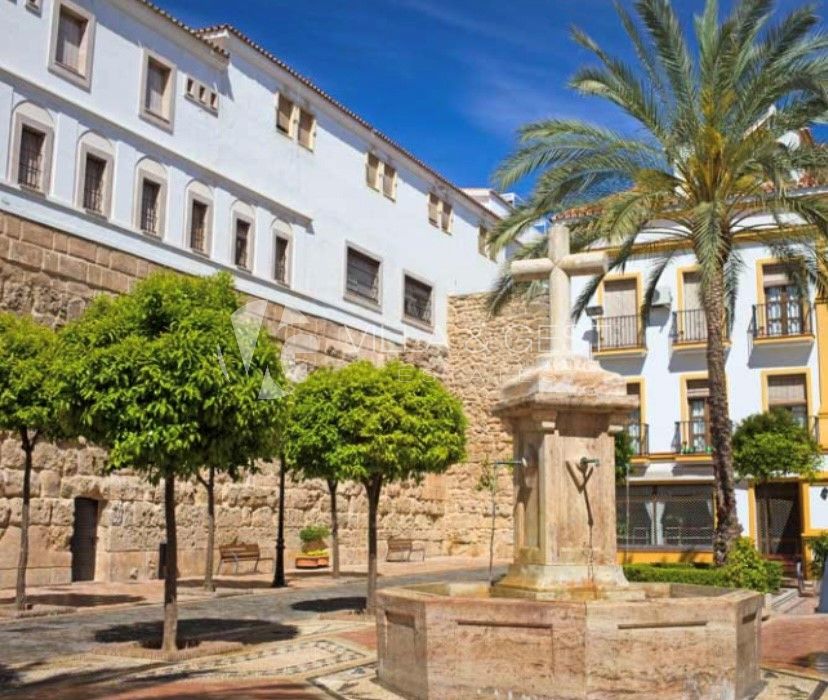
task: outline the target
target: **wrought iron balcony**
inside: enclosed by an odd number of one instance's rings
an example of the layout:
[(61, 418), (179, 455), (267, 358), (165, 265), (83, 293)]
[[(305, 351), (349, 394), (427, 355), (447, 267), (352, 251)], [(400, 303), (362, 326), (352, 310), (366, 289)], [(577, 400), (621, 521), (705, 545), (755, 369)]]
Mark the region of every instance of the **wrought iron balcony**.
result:
[(633, 422), (626, 426), (626, 431), (629, 437), (630, 443), (632, 450), (633, 456), (644, 456), (649, 454), (649, 425), (644, 423), (637, 423)]
[(813, 334), (813, 318), (811, 306), (804, 300), (793, 299), (788, 301), (767, 303), (753, 306), (751, 332), (754, 339), (763, 339), (793, 337)]
[(624, 316), (600, 317), (593, 319), (593, 326), (592, 349), (594, 353), (614, 350), (637, 349), (644, 349), (646, 346), (644, 328), (639, 315), (625, 315)]
[(711, 437), (710, 424), (708, 419), (699, 419), (675, 422), (674, 448), (676, 454), (687, 455), (699, 455), (712, 454), (713, 450)]
[(706, 316), (704, 309), (689, 309), (673, 312), (673, 320), (671, 337), (674, 344), (684, 344), (706, 342), (708, 334)]

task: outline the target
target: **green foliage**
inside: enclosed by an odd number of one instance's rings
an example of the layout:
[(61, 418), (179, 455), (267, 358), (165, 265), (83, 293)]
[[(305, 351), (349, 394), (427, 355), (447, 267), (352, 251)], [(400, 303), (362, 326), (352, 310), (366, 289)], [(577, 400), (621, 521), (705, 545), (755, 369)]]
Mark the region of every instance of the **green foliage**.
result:
[(623, 567), (626, 578), (632, 582), (681, 583), (685, 584), (729, 587), (721, 568), (695, 567), (691, 565), (630, 564), (629, 564)]
[(748, 538), (740, 538), (731, 551), (726, 565), (722, 567), (700, 567), (687, 564), (632, 564), (624, 565), (624, 573), (630, 582), (650, 582), (675, 583), (749, 589), (764, 593), (776, 591), (781, 586), (782, 568), (780, 563), (764, 560)]
[(631, 466), (631, 461), (634, 453), (632, 439), (626, 430), (615, 434), (615, 478), (617, 486), (626, 483), (627, 475)]
[(131, 468), (142, 471), (153, 484), (170, 473), (182, 477), (194, 476), (199, 468), (210, 464), (234, 474), (236, 469), (252, 466), (254, 459), (274, 457), (284, 407), (279, 400), (258, 400), (266, 373), (279, 385), (283, 382), (277, 349), (263, 332), (257, 337), (249, 368), (245, 369), (230, 316), (243, 304), (228, 274), (199, 278), (160, 272), (139, 283), (131, 293), (116, 298), (98, 297), (81, 319), (63, 329), (61, 352), (71, 367), (61, 387), (62, 419), (72, 430), (109, 449), (109, 469)]
[(828, 558), (828, 532), (820, 535), (806, 538), (806, 542), (812, 553), (812, 559), (810, 563), (810, 572), (812, 576), (818, 579), (823, 579), (825, 562)]
[(773, 592), (779, 589), (782, 579), (782, 567), (780, 563), (766, 560), (760, 555), (750, 538), (739, 538), (729, 554), (726, 565), (720, 569), (728, 586), (735, 588), (741, 588), (750, 589), (765, 593)]
[(761, 482), (788, 474), (795, 474), (808, 478), (815, 474), (821, 462), (821, 451), (818, 444), (806, 429), (797, 424), (790, 412), (782, 409), (777, 409), (769, 412), (750, 416), (740, 423), (733, 435), (734, 465), (739, 478), (749, 477)]
[(322, 525), (311, 525), (303, 528), (299, 533), (300, 540), (305, 543), (321, 541), (328, 537), (331, 533), (330, 529), (326, 526)]
[(0, 316), (0, 429), (18, 432), (27, 430), (34, 434), (54, 433), (56, 426), (54, 410), (55, 402), (51, 384), (54, 373), (61, 371), (57, 365), (56, 338), (52, 330), (37, 323), (29, 317), (2, 312)]
[(365, 361), (350, 364), (340, 369), (319, 369), (297, 386), (291, 398), (288, 423), (285, 433), (285, 455), (288, 465), (310, 477), (345, 479), (363, 482), (378, 474), (388, 481), (403, 480), (431, 472), (440, 473), (463, 458), (465, 453), (465, 420), (460, 403), (446, 391), (438, 381), (417, 368), (394, 360), (380, 369)]

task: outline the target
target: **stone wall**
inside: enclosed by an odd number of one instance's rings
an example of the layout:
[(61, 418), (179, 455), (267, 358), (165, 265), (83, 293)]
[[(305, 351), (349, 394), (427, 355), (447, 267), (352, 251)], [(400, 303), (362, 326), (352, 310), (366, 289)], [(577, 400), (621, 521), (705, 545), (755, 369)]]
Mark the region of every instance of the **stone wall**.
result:
[[(364, 359), (379, 362), (394, 354), (435, 374), (463, 401), (469, 421), (468, 461), (444, 475), (426, 477), (421, 484), (388, 485), (380, 504), (380, 554), (388, 536), (409, 536), (425, 543), (427, 554), (485, 554), (488, 550), (490, 500), (475, 488), (483, 461), (512, 457), (509, 436), (489, 412), (502, 380), (530, 362), (534, 356), (541, 308), (516, 308), (496, 319), (488, 319), (484, 294), (451, 299), (449, 305), (449, 348), (414, 342), (402, 347), (358, 331), (269, 303), (266, 320), (268, 330), (282, 341), (288, 364), (309, 368)], [(162, 490), (125, 471), (105, 476), (106, 452), (84, 444), (38, 445), (34, 462), (29, 585), (68, 582), (71, 577), (71, 544), (75, 498), (91, 498), (100, 502), (95, 578), (102, 580), (145, 579), (157, 575), (159, 546), (163, 539)], [(77, 316), (97, 293), (122, 293), (158, 267), (146, 261), (0, 212), (0, 309), (29, 314), (54, 328)], [(278, 466), (263, 463), (260, 472), (233, 483), (221, 481), (217, 486), (217, 546), (235, 541), (258, 543), (266, 561), (273, 558), (278, 502)], [(8, 435), (0, 443), (0, 588), (13, 586), (17, 560), (23, 461), (18, 438)], [(179, 567), (181, 575), (198, 575), (203, 571), (207, 495), (197, 483), (178, 484)], [(328, 489), (320, 482), (294, 484), (289, 480), (286, 495), (287, 563), (299, 549), (298, 531), (306, 524), (329, 523)], [(366, 500), (361, 487), (345, 483), (339, 493), (342, 559), (345, 565), (364, 561), (367, 518)], [(511, 477), (502, 473), (497, 513), (497, 554), (508, 555), (511, 544)]]

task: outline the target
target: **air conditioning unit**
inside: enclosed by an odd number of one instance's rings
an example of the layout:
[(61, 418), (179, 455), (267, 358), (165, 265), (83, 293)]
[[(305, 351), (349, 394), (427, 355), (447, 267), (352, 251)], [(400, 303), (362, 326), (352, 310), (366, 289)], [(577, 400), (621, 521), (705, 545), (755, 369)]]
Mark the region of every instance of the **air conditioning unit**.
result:
[(670, 289), (666, 287), (658, 287), (655, 292), (652, 302), (652, 307), (670, 307), (672, 304), (672, 293)]

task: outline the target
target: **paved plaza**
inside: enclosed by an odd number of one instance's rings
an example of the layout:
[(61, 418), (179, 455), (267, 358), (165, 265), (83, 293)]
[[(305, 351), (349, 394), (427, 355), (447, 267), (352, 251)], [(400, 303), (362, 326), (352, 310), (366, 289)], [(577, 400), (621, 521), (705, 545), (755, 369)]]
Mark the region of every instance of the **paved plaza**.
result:
[[(57, 616), (0, 621), (0, 698), (61, 700), (165, 698), (179, 700), (344, 698), (350, 700), (397, 700), (375, 682), (376, 634), (373, 622), (351, 612), (363, 605), (365, 580), (351, 573), (336, 583), (326, 577), (296, 578), (288, 589), (270, 590), (265, 577), (221, 578), (218, 597), (195, 594), (180, 603), (180, 636), (206, 644), (224, 645), (229, 650), (173, 662), (123, 653), (126, 642), (146, 643), (160, 634), (161, 606), (145, 600), (155, 595), (154, 584), (132, 584), (135, 595), (127, 595), (130, 584), (99, 585), (99, 607)], [(798, 599), (763, 625), (764, 690), (760, 700), (828, 698), (828, 616), (813, 614), (815, 598)], [(422, 573), (410, 573), (416, 568), (405, 565), (381, 577), (380, 586), (413, 584), (439, 580), (463, 581), (486, 580), (486, 568), (457, 569), (448, 561), (428, 564)], [(142, 602), (112, 602), (106, 599), (139, 598)]]

